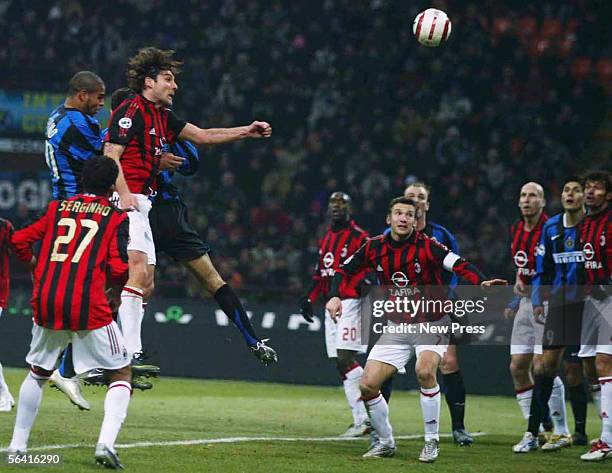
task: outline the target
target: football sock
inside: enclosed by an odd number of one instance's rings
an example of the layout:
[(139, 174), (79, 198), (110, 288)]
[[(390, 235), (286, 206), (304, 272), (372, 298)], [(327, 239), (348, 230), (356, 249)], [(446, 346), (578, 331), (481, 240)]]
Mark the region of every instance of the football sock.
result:
[(546, 407), (550, 398), (554, 382), (554, 378), (542, 376), (536, 376), (534, 390), (531, 402), (528, 424), (528, 431), (532, 433), (534, 436), (538, 436), (540, 424), (545, 415), (547, 410)]
[(599, 379), (601, 386), (601, 407), (600, 416), (602, 420), (602, 429), (601, 440), (609, 445), (612, 445), (612, 376), (605, 377), (600, 377)]
[(555, 376), (553, 383), (553, 386), (548, 403), (551, 418), (553, 423), (554, 429), (553, 433), (558, 435), (563, 434), (569, 434), (569, 429), (567, 423), (567, 413), (565, 401), (565, 388), (562, 380), (559, 376)]
[(58, 369), (61, 376), (65, 378), (72, 378), (77, 375), (74, 370), (72, 354), (72, 344), (69, 344), (63, 352), (60, 365)]
[(362, 423), (367, 419), (367, 414), (364, 403), (360, 398), (360, 390), (359, 385), (363, 372), (363, 368), (357, 363), (356, 363), (346, 371), (343, 376), (343, 384), (346, 397), (349, 405), (352, 411), (353, 418), (353, 422), (356, 426)]
[(443, 375), (444, 390), (446, 401), (450, 411), (452, 422), (452, 430), (465, 429), (464, 423), (465, 409), (466, 392), (462, 376), (460, 370), (453, 373)]
[(104, 406), (104, 417), (98, 441), (114, 450), (114, 445), (122, 425), (127, 415), (128, 408), (132, 392), (131, 384), (126, 381), (115, 381), (109, 385), (105, 399)]
[(215, 292), (214, 297), (220, 307), (226, 315), (236, 326), (240, 331), (248, 346), (256, 346), (259, 340), (255, 333), (250, 321), (242, 304), (234, 292), (229, 284), (225, 284)]
[(434, 440), (432, 439), (439, 440), (439, 424), (441, 400), (439, 384), (432, 388), (421, 388), (420, 402), (423, 416), (424, 423), (425, 441)]
[(602, 411), (601, 406), (601, 387), (600, 383), (595, 385), (590, 385), (590, 390), (595, 409), (595, 411), (599, 417)]
[(524, 418), (526, 421), (529, 417), (529, 415), (534, 386), (533, 385), (525, 389), (516, 391), (516, 397), (519, 407)]
[(570, 397), (570, 401), (575, 421), (575, 432), (578, 433), (586, 434), (587, 397), (584, 385), (582, 383), (575, 386), (570, 386), (568, 389)]
[(126, 348), (131, 356), (142, 351), (141, 332), (142, 321), (144, 316), (143, 303), (143, 293), (142, 289), (128, 286), (125, 286), (121, 294), (121, 304), (119, 308), (118, 317)]
[(389, 409), (386, 401), (380, 392), (372, 398), (364, 400), (370, 419), (372, 425), (379, 437), (381, 443), (388, 445), (394, 444), (391, 425), (389, 421)]
[(43, 387), (48, 378), (29, 372), (21, 386), (19, 394), (15, 424), (13, 435), (9, 448), (18, 451), (26, 451), (27, 445), (30, 433), (36, 418), (43, 394)]
[(0, 365), (0, 390), (7, 389), (8, 389), (8, 386), (6, 384), (5, 379), (4, 381), (3, 370), (1, 363)]
[(390, 402), (390, 400), (393, 388), (393, 380), (395, 376), (392, 376), (389, 378), (382, 384), (381, 389), (381, 393), (387, 403), (387, 406)]

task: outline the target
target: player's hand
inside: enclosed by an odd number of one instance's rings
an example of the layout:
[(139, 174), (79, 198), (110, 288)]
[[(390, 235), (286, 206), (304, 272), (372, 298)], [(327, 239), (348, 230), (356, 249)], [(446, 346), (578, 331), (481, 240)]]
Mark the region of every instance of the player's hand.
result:
[(510, 308), (505, 308), (504, 311), (504, 318), (507, 319), (512, 319), (516, 315), (516, 311), (514, 309)]
[(160, 160), (160, 170), (165, 170), (174, 171), (182, 165), (185, 160), (186, 159), (167, 152), (162, 154)]
[(264, 340), (258, 341), (256, 346), (251, 346), (250, 349), (253, 354), (257, 357), (264, 366), (269, 366), (270, 364), (278, 362), (278, 356), (275, 350), (266, 344), (269, 340), (265, 338)]
[(122, 195), (120, 195), (120, 205), (121, 209), (126, 210), (124, 211), (137, 210), (138, 208), (138, 203), (136, 198), (133, 194), (129, 193)]
[(270, 124), (266, 122), (260, 121), (254, 121), (248, 126), (247, 135), (248, 138), (269, 138), (272, 134), (272, 128)]
[(342, 308), (341, 299), (338, 297), (333, 297), (326, 303), (326, 309), (330, 314), (331, 317), (334, 322), (337, 322), (337, 320), (342, 314)]
[(546, 319), (545, 310), (543, 306), (535, 306), (533, 309), (534, 318), (536, 322), (540, 324), (544, 324)]
[(312, 323), (314, 321), (313, 316), (313, 310), (312, 303), (308, 297), (304, 297), (300, 299), (299, 304), (300, 308), (300, 312), (303, 317), (308, 323)]
[(520, 280), (517, 280), (514, 286), (514, 294), (521, 297), (525, 297), (529, 294), (523, 282), (519, 279)]
[(503, 279), (492, 279), (490, 280), (482, 281), (481, 283), (481, 287), (485, 288), (495, 286), (507, 286), (509, 282)]

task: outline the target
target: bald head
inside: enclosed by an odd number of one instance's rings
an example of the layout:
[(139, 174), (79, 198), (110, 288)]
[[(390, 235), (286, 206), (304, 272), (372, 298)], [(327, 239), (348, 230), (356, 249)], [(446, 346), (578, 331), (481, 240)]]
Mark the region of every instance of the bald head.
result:
[(343, 192), (337, 191), (332, 193), (328, 202), (328, 213), (331, 219), (332, 223), (336, 224), (348, 221), (350, 219), (351, 205), (351, 199), (349, 195)]
[(522, 216), (526, 218), (539, 217), (543, 210), (545, 205), (544, 190), (540, 184), (535, 182), (528, 182), (522, 186), (519, 199), (519, 206)]
[(96, 74), (90, 71), (80, 71), (71, 78), (68, 85), (68, 95), (64, 104), (66, 107), (75, 108), (88, 115), (94, 115), (104, 106), (105, 90), (105, 85), (101, 78)]
[(70, 80), (68, 86), (68, 96), (74, 96), (80, 92), (94, 93), (100, 89), (104, 89), (105, 85), (102, 79), (96, 74), (90, 71), (79, 71)]

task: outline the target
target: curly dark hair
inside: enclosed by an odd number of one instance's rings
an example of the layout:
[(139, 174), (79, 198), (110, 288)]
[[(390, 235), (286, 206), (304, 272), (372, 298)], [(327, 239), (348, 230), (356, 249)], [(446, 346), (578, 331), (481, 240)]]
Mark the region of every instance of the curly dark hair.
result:
[(130, 58), (128, 62), (127, 79), (129, 88), (138, 93), (142, 92), (144, 88), (144, 82), (146, 77), (156, 79), (158, 74), (163, 71), (170, 71), (175, 75), (179, 73), (179, 67), (183, 62), (174, 58), (175, 50), (164, 50), (153, 47), (140, 48), (136, 55)]

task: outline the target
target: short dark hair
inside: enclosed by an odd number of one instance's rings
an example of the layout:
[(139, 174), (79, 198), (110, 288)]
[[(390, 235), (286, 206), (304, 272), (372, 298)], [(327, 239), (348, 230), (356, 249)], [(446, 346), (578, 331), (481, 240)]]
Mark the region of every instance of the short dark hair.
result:
[(114, 184), (118, 176), (119, 172), (118, 166), (114, 160), (105, 156), (95, 156), (85, 161), (82, 171), (82, 181), (84, 192), (100, 195), (106, 195)]
[(135, 95), (134, 91), (128, 87), (124, 87), (116, 90), (112, 93), (111, 98), (111, 110), (116, 109), (123, 101), (132, 96)]
[(82, 91), (90, 93), (94, 92), (105, 85), (101, 77), (93, 72), (85, 70), (76, 73), (70, 80), (68, 84), (68, 95), (73, 96)]
[(164, 50), (153, 47), (140, 48), (136, 55), (130, 58), (128, 62), (127, 78), (128, 86), (133, 90), (138, 93), (142, 92), (144, 88), (145, 77), (156, 79), (158, 74), (164, 71), (171, 71), (175, 76), (179, 71), (179, 67), (182, 63), (182, 61), (174, 59), (175, 50)]
[(603, 170), (595, 170), (587, 173), (584, 178), (584, 185), (588, 181), (597, 182), (601, 182), (605, 185), (606, 193), (612, 192), (612, 175), (610, 172)]
[(576, 182), (580, 184), (583, 189), (584, 189), (584, 184), (585, 182), (583, 178), (577, 175), (571, 175), (566, 177), (563, 181), (562, 189), (563, 188), (569, 183), (572, 182)]
[(390, 215), (393, 208), (396, 204), (401, 204), (410, 205), (414, 207), (416, 210), (417, 206), (414, 200), (402, 196), (394, 198), (390, 202), (388, 208), (388, 215)]

